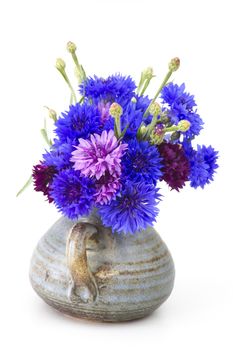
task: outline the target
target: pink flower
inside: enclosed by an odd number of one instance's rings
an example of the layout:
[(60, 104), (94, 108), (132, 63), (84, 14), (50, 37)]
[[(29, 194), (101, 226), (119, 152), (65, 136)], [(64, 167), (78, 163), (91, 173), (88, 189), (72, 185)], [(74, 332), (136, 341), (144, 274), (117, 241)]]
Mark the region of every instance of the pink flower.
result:
[(95, 202), (101, 205), (106, 204), (108, 204), (111, 200), (115, 198), (117, 192), (121, 187), (120, 179), (119, 177), (115, 177), (107, 173), (106, 175), (101, 177), (96, 183), (96, 192), (94, 195), (95, 198)]
[(80, 171), (83, 176), (90, 177), (94, 177), (98, 180), (107, 173), (108, 171), (110, 175), (120, 176), (121, 172), (121, 159), (124, 153), (127, 148), (127, 144), (119, 144), (117, 139), (114, 134), (113, 130), (108, 131), (104, 130), (101, 135), (95, 134), (90, 136), (90, 140), (86, 140), (81, 138), (79, 140), (79, 144), (76, 148), (72, 153), (71, 161), (74, 162), (74, 169)]

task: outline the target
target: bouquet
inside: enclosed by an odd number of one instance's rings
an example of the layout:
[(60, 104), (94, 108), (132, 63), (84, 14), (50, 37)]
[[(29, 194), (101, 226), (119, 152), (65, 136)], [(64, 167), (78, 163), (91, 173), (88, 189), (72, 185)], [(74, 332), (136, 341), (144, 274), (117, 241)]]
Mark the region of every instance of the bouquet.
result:
[[(164, 180), (172, 190), (180, 191), (187, 183), (194, 188), (203, 188), (212, 181), (217, 165), (218, 153), (210, 146), (198, 145), (195, 149), (192, 144), (201, 131), (204, 123), (198, 113), (194, 96), (188, 93), (184, 83), (180, 85), (168, 81), (181, 64), (177, 57), (170, 61), (167, 74), (153, 98), (147, 96), (146, 91), (154, 76), (152, 68), (148, 68), (142, 71), (138, 87), (130, 76), (115, 74), (105, 78), (87, 76), (77, 57), (75, 44), (69, 41), (67, 48), (73, 59), (78, 80), (78, 90), (73, 89), (67, 74), (65, 62), (61, 59), (57, 60), (56, 67), (66, 82), (71, 92), (70, 106), (58, 118), (55, 110), (49, 109), (49, 116), (53, 119), (55, 136), (51, 143), (44, 128), (42, 132), (50, 147), (45, 151), (39, 164), (34, 166), (32, 176), (35, 190), (43, 193), (49, 203), (54, 203), (57, 209), (71, 220), (75, 220), (96, 210), (104, 225), (119, 233), (130, 234), (143, 230), (155, 222), (159, 211), (158, 207), (160, 199), (159, 184)], [(77, 101), (76, 92), (81, 95)]]

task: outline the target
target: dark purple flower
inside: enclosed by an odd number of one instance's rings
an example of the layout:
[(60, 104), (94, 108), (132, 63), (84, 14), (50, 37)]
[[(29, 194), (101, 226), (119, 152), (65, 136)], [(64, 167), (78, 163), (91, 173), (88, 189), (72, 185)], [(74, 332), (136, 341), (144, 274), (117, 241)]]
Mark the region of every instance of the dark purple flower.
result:
[(51, 184), (52, 183), (55, 173), (56, 175), (56, 170), (54, 166), (48, 166), (41, 163), (33, 167), (33, 171), (32, 176), (34, 181), (34, 187), (35, 191), (42, 192), (47, 198), (49, 202), (49, 203), (53, 202), (53, 199), (51, 195), (50, 196)]
[(162, 179), (173, 189), (179, 191), (185, 184), (185, 182), (189, 180), (190, 166), (189, 162), (181, 145), (168, 143), (163, 142), (158, 147), (159, 151), (162, 158), (162, 163), (163, 165), (162, 170), (163, 174)]

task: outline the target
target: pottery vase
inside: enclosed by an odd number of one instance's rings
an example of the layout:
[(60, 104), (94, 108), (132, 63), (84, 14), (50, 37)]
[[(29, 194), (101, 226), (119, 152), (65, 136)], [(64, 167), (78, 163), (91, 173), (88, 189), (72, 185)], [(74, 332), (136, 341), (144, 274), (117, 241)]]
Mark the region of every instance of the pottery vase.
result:
[(131, 235), (120, 235), (112, 233), (111, 229), (104, 227), (97, 216), (92, 215), (75, 222), (63, 217), (54, 224), (40, 240), (33, 254), (30, 269), (30, 281), (37, 294), (49, 305), (65, 314), (91, 320), (114, 322), (131, 320), (141, 318), (151, 313), (163, 303), (169, 296), (173, 288), (174, 280), (174, 266), (172, 258), (165, 244), (152, 226), (145, 231)]

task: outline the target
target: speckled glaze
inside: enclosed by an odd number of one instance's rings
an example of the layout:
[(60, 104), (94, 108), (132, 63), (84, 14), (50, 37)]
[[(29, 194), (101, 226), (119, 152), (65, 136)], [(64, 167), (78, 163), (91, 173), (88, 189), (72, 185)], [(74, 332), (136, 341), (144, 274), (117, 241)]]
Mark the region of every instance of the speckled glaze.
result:
[(30, 278), (33, 288), (44, 301), (53, 307), (66, 314), (81, 318), (102, 321), (115, 322), (131, 320), (141, 318), (151, 313), (163, 303), (169, 296), (172, 290), (174, 282), (174, 266), (172, 258), (166, 246), (154, 229), (150, 228), (138, 234), (125, 236), (112, 234), (111, 230), (102, 226), (98, 218), (93, 215), (82, 219), (78, 223), (62, 218), (56, 222), (40, 240), (35, 250), (31, 261)]

